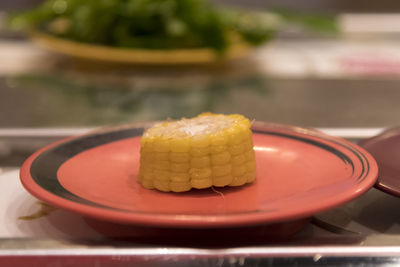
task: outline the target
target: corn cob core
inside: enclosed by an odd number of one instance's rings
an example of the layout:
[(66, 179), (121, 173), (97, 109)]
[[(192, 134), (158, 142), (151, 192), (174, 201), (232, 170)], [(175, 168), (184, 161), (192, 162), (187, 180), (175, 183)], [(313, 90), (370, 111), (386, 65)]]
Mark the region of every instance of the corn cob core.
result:
[(256, 174), (255, 157), (249, 120), (240, 114), (228, 115), (205, 113), (191, 119), (184, 119), (177, 121), (169, 121), (158, 124), (147, 130), (141, 138), (140, 163), (138, 181), (146, 188), (151, 189), (155, 188), (161, 191), (183, 192), (195, 188), (199, 189), (214, 186), (239, 186), (254, 181)]

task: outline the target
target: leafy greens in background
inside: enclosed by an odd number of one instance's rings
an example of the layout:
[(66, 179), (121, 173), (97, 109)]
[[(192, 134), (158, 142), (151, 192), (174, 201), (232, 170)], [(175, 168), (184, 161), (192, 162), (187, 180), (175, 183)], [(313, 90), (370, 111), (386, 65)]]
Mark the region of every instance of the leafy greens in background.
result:
[(164, 49), (209, 47), (222, 54), (227, 50), (231, 43), (238, 39), (255, 46), (270, 40), (281, 27), (289, 23), (293, 23), (303, 26), (308, 29), (326, 32), (333, 32), (337, 31), (335, 20), (333, 16), (300, 14), (286, 10), (273, 10), (262, 12), (239, 10), (216, 6), (205, 0), (46, 0), (43, 4), (33, 9), (9, 15), (9, 24), (13, 29), (24, 30), (34, 29), (44, 31), (58, 37), (86, 43), (129, 48)]

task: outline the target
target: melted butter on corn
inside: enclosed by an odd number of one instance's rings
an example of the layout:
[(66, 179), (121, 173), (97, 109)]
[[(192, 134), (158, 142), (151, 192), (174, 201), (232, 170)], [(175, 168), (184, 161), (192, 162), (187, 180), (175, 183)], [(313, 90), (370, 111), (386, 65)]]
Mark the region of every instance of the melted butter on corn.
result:
[(184, 119), (177, 121), (169, 121), (158, 124), (147, 130), (141, 138), (139, 181), (143, 187), (150, 189), (154, 188), (163, 191), (183, 192), (195, 188), (199, 189), (214, 186), (240, 186), (244, 184), (253, 182), (256, 176), (254, 152), (249, 120), (240, 114), (227, 115), (204, 113), (192, 119)]

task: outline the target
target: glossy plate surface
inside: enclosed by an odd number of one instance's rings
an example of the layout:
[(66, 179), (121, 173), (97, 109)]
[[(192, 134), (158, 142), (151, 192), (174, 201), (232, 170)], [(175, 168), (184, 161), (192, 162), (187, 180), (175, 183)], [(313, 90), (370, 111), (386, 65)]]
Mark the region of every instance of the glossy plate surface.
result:
[(210, 189), (194, 190), (184, 193), (164, 193), (154, 190), (143, 189), (136, 181), (138, 170), (140, 137), (144, 129), (136, 126), (107, 130), (61, 141), (40, 150), (27, 159), (21, 170), (21, 180), (26, 189), (36, 197), (55, 206), (66, 209), (97, 219), (126, 224), (168, 227), (194, 227), (201, 228), (243, 226), (271, 223), (276, 223), (304, 218), (351, 200), (369, 189), (376, 181), (378, 169), (375, 160), (360, 147), (344, 140), (328, 136), (309, 129), (256, 122), (253, 127), (257, 166), (257, 180), (252, 184), (235, 188), (216, 188), (219, 192)]
[(400, 197), (400, 132), (400, 128), (392, 128), (385, 131), (374, 137), (360, 141), (360, 145), (368, 151), (376, 160), (378, 164), (379, 168), (379, 176), (377, 182), (375, 186), (376, 188), (393, 195)]
[(33, 29), (30, 33), (31, 39), (36, 43), (46, 49), (66, 55), (87, 60), (93, 60), (118, 63), (160, 65), (175, 65), (198, 64), (205, 64), (217, 62), (223, 60), (227, 60), (241, 58), (247, 55), (252, 50), (251, 47), (243, 42), (234, 42), (231, 47), (222, 58), (212, 49), (205, 48), (189, 49), (173, 49), (167, 50), (145, 49), (139, 49), (119, 48), (97, 45), (75, 42), (70, 40), (59, 38)]

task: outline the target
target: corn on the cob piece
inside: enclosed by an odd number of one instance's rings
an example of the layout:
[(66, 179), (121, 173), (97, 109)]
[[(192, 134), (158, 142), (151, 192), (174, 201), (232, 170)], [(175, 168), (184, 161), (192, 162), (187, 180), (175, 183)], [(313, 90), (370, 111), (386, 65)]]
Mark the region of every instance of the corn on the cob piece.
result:
[(179, 121), (169, 121), (158, 124), (147, 130), (141, 138), (140, 163), (138, 181), (146, 188), (151, 189), (155, 188), (161, 191), (183, 192), (195, 188), (199, 189), (214, 186), (237, 186), (253, 182), (256, 177), (256, 166), (249, 120), (240, 114), (228, 115), (204, 113), (192, 119), (183, 119)]

